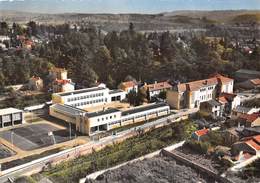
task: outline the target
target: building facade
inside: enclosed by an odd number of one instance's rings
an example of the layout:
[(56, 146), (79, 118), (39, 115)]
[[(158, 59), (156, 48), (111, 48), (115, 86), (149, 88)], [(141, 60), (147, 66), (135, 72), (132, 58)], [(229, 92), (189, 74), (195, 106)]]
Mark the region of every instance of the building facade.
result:
[(148, 120), (161, 116), (166, 115), (170, 113), (170, 107), (165, 103), (154, 103), (156, 104), (151, 104), (143, 106), (137, 107), (123, 111), (113, 108), (105, 109), (100, 111), (94, 112), (87, 112), (81, 109), (76, 108), (68, 105), (59, 104), (55, 104), (51, 106), (49, 112), (51, 116), (61, 119), (69, 123), (75, 124), (77, 131), (81, 132), (81, 133), (89, 135), (93, 135), (100, 132), (103, 132), (126, 125)]
[(34, 90), (39, 91), (43, 90), (44, 84), (43, 85), (43, 80), (39, 77), (34, 77), (34, 76), (30, 78), (29, 81), (28, 86), (30, 90)]
[(150, 99), (153, 97), (154, 97), (158, 96), (161, 92), (165, 91), (165, 92), (171, 89), (172, 87), (171, 83), (170, 85), (167, 81), (163, 82), (156, 83), (158, 82), (156, 82), (152, 84), (146, 84), (142, 87), (145, 88), (148, 94)]
[(13, 108), (7, 108), (5, 109), (0, 109), (0, 128), (6, 127), (8, 126), (12, 126), (20, 124), (22, 124), (24, 121), (23, 111), (21, 110), (20, 110)]
[(74, 83), (69, 79), (64, 80), (60, 80), (56, 79), (52, 84), (53, 92), (56, 93), (63, 92), (67, 92), (74, 91), (75, 89), (75, 83)]
[(121, 101), (125, 99), (126, 97), (126, 92), (125, 92), (121, 90), (110, 90), (104, 85), (96, 87), (95, 87), (67, 92), (55, 93), (52, 95), (52, 99), (53, 103), (57, 103), (64, 104), (83, 109), (84, 108), (97, 106), (112, 102), (113, 101)]
[(124, 91), (128, 94), (132, 91), (136, 92), (137, 94), (138, 90), (138, 84), (134, 81), (129, 81), (125, 82), (119, 83), (121, 84), (117, 87), (120, 89)]
[(219, 97), (221, 93), (233, 93), (233, 88), (234, 80), (223, 76), (218, 74), (211, 78), (187, 83), (178, 84), (171, 90), (167, 91), (167, 101), (170, 105), (172, 107), (176, 109), (187, 108), (198, 108), (202, 102), (211, 101), (209, 100), (215, 99)]

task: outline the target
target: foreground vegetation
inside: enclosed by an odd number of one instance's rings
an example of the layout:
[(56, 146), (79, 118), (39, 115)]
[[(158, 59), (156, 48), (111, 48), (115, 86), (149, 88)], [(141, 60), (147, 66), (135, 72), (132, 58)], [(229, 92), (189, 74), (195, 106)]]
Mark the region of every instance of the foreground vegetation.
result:
[[(160, 128), (156, 129), (146, 133), (142, 133), (135, 137), (128, 139), (121, 143), (108, 146), (101, 150), (85, 156), (80, 157), (74, 160), (62, 163), (58, 165), (43, 173), (44, 176), (46, 176), (54, 182), (58, 183), (62, 183), (69, 182), (69, 183), (78, 182), (80, 178), (82, 178), (89, 174), (99, 170), (111, 167), (116, 165), (136, 158), (141, 156), (155, 151), (175, 143), (181, 140), (189, 138), (194, 130), (196, 130), (196, 126), (190, 121), (186, 120), (179, 123), (174, 124)], [(32, 176), (34, 178), (38, 176)]]

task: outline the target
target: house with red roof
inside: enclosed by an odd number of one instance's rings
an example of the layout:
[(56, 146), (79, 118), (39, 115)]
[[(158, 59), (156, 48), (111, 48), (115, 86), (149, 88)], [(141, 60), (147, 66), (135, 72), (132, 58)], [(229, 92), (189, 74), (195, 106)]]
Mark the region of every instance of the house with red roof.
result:
[(66, 92), (74, 91), (75, 89), (75, 84), (70, 80), (72, 79), (65, 79), (61, 80), (57, 79), (52, 83), (53, 92), (55, 93)]
[(238, 119), (238, 122), (241, 123), (239, 124), (244, 126), (247, 127), (253, 127), (260, 126), (260, 113), (254, 113), (252, 114), (241, 114)]
[(138, 85), (136, 81), (128, 81), (124, 82), (121, 82), (119, 86), (118, 85), (118, 89), (120, 89), (126, 92), (127, 92), (127, 94), (131, 92), (131, 91), (135, 91), (137, 94), (138, 90)]
[(146, 84), (145, 82), (145, 85), (143, 87), (147, 92), (149, 96), (150, 100), (153, 97), (158, 96), (161, 92), (170, 90), (171, 88), (172, 90), (172, 85), (167, 81), (163, 81), (165, 82), (155, 82), (152, 84)]
[(201, 141), (203, 137), (207, 135), (209, 133), (209, 129), (203, 128), (205, 129), (198, 130), (192, 133), (192, 138), (198, 141)]
[[(173, 108), (177, 109), (188, 108), (198, 108), (200, 105), (200, 103), (209, 101), (213, 99), (217, 99), (220, 95), (222, 93), (227, 93), (232, 94), (233, 92), (233, 88), (234, 80), (230, 78), (223, 76), (219, 74), (215, 74), (210, 77), (211, 78), (185, 83), (180, 83), (173, 87), (173, 89), (167, 92), (167, 101), (169, 105)], [(224, 97), (220, 99), (224, 101), (222, 102), (226, 102), (224, 98)]]
[(236, 156), (242, 152), (244, 153), (248, 153), (254, 155), (258, 153), (260, 153), (260, 135), (256, 135), (256, 136), (246, 138), (243, 140), (239, 142), (233, 144), (231, 148), (231, 150), (232, 154)]

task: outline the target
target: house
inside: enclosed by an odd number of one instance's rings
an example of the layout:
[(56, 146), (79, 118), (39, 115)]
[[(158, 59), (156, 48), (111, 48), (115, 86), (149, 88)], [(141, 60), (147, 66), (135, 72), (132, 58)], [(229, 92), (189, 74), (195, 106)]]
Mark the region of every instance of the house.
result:
[(207, 79), (201, 80), (185, 83), (180, 83), (174, 86), (172, 90), (167, 91), (167, 101), (169, 105), (173, 108), (177, 109), (190, 108), (188, 109), (195, 108), (199, 108), (200, 104), (200, 103), (208, 101), (215, 99), (219, 97), (221, 93), (233, 93), (233, 86), (234, 80), (230, 78), (225, 77), (219, 74), (216, 74), (211, 77)]
[(260, 135), (255, 135), (257, 136), (250, 137), (243, 140), (239, 142), (233, 144), (231, 148), (231, 151), (233, 155), (237, 155), (241, 153), (239, 152), (248, 153), (253, 155), (257, 155), (255, 154), (260, 153)]
[(260, 78), (256, 78), (254, 79), (250, 79), (243, 82), (237, 84), (238, 87), (245, 89), (260, 89)]
[(233, 119), (237, 119), (240, 115), (245, 114), (251, 114), (256, 113), (260, 111), (260, 108), (251, 108), (242, 106), (238, 106), (232, 110), (232, 113), (231, 118)]
[(170, 90), (172, 87), (171, 83), (170, 85), (169, 82), (165, 81), (166, 82), (156, 82), (152, 84), (147, 84), (145, 83), (143, 87), (147, 92), (149, 96), (150, 100), (153, 96), (154, 97), (158, 96), (161, 92)]
[(137, 82), (133, 81), (129, 81), (125, 82), (119, 83), (121, 84), (117, 87), (120, 89), (124, 91), (128, 94), (132, 91), (136, 92), (137, 94), (138, 90), (138, 86)]
[(49, 75), (53, 78), (54, 81), (56, 79), (61, 80), (65, 80), (69, 78), (67, 78), (68, 72), (66, 69), (62, 68), (53, 67), (53, 69), (52, 67), (49, 71)]
[(244, 81), (253, 79), (258, 78), (260, 78), (260, 71), (251, 70), (241, 69), (235, 72), (235, 79), (238, 81)]
[(24, 118), (23, 111), (18, 109), (12, 108), (6, 108), (4, 109), (0, 109), (0, 128), (6, 127), (8, 126), (12, 126), (16, 125), (21, 124), (24, 122)]
[(29, 79), (28, 87), (30, 90), (34, 90), (39, 91), (43, 90), (43, 81), (40, 77), (36, 77), (34, 76)]
[(56, 79), (52, 84), (53, 92), (56, 93), (63, 92), (67, 92), (74, 91), (75, 89), (75, 84), (69, 79), (60, 80)]
[(206, 136), (209, 132), (209, 129), (203, 128), (205, 129), (198, 130), (192, 133), (192, 138), (198, 141), (201, 141), (205, 135)]
[(231, 93), (221, 93), (219, 97), (218, 98), (218, 102), (220, 102), (224, 107), (224, 109), (225, 115), (230, 116), (232, 112), (232, 110), (239, 106), (241, 102), (240, 97), (235, 94)]
[(205, 102), (202, 102), (200, 105), (200, 111), (201, 111), (205, 112), (211, 116), (215, 119), (219, 117), (222, 117), (223, 113), (224, 106), (219, 102), (213, 99)]
[(241, 125), (247, 127), (251, 127), (260, 126), (260, 113), (255, 113), (251, 114), (243, 114), (239, 116), (238, 121), (240, 124)]

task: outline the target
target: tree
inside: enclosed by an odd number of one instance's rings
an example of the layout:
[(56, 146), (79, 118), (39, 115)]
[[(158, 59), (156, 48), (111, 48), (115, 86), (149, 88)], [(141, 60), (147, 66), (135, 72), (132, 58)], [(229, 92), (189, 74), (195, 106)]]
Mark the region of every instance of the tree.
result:
[(133, 90), (132, 90), (128, 93), (127, 97), (130, 104), (131, 105), (136, 106), (137, 104), (137, 93)]
[(80, 79), (79, 82), (81, 82), (83, 86), (87, 87), (91, 87), (95, 85), (98, 79), (98, 76), (94, 70), (90, 67), (89, 66), (87, 63), (84, 63), (81, 70), (79, 78)]

